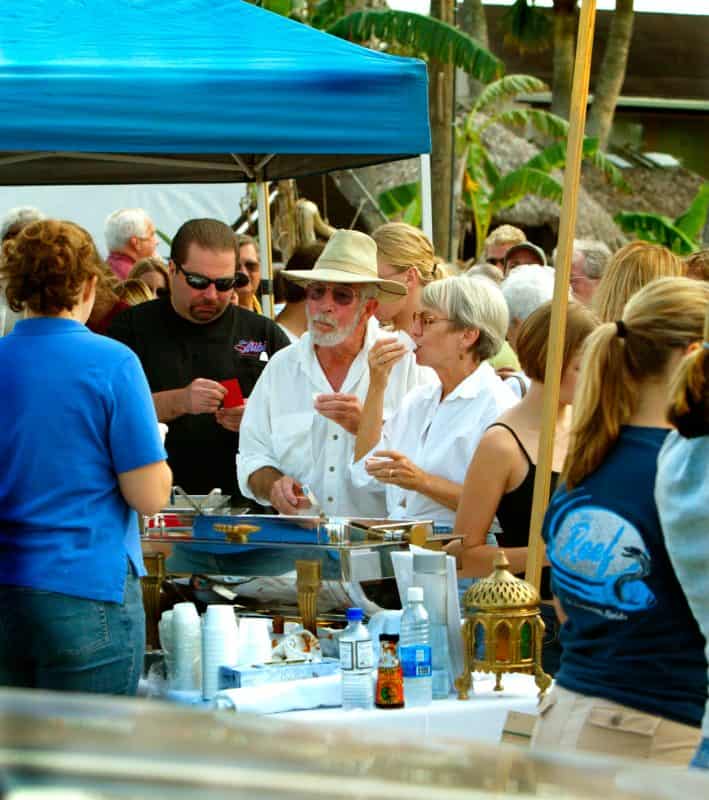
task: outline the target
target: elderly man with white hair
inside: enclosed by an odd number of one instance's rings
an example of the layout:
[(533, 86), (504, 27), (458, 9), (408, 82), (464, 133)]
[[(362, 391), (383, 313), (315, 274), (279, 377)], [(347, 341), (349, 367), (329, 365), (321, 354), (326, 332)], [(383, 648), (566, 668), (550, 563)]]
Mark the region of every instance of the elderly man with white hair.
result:
[[(500, 286), (509, 310), (509, 326), (507, 337), (512, 349), (516, 351), (516, 338), (522, 323), (539, 307), (553, 298), (554, 289), (555, 271), (552, 267), (533, 264), (516, 266), (507, 276)], [(523, 372), (519, 371), (506, 375), (506, 382), (521, 398), (525, 395), (530, 382)]]
[(378, 304), (407, 294), (403, 283), (379, 278), (377, 270), (377, 246), (372, 238), (358, 231), (337, 230), (329, 240), (312, 270), (282, 272), (285, 278), (304, 287), (308, 330), (298, 342), (272, 356), (249, 398), (241, 426), (237, 474), (242, 494), (260, 503), (269, 504), (284, 514), (296, 514), (312, 505), (302, 488), (307, 486), (327, 516), (359, 515), (375, 517), (385, 515), (386, 505), (382, 492), (354, 486), (349, 473), (362, 407), (370, 382), (368, 355), (379, 339), (379, 358), (396, 361), (382, 405), (385, 419), (400, 405), (405, 394), (423, 378), (405, 344), (380, 329), (373, 316)]
[(137, 261), (154, 255), (157, 245), (156, 228), (153, 222), (144, 210), (140, 208), (114, 210), (105, 220), (104, 233), (109, 254), (107, 258), (107, 262), (116, 276), (120, 280), (126, 280), (129, 273)]
[[(590, 306), (599, 283), (612, 254), (609, 247), (603, 241), (588, 239), (574, 239), (571, 264), (570, 281), (571, 289), (575, 298), (586, 306)], [(557, 250), (555, 249), (553, 254), (554, 262), (556, 262)]]

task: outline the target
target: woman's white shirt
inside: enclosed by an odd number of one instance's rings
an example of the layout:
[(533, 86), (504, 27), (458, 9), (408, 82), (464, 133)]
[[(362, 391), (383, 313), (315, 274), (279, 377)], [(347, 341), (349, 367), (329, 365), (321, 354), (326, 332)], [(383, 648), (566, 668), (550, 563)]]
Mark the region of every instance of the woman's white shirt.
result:
[(407, 456), (413, 463), (426, 472), (462, 484), (471, 459), (485, 430), (506, 410), (517, 403), (518, 399), (511, 390), (496, 374), (493, 368), (485, 361), (441, 402), (441, 382), (419, 386), (408, 393), (397, 411), (385, 422), (380, 441), (366, 456), (350, 466), (354, 486), (371, 488), (377, 487), (386, 494), (387, 515), (392, 519), (432, 519), (437, 525), (453, 527), (456, 512), (420, 493), (381, 483), (367, 474), (365, 467), (366, 460), (375, 450), (395, 450)]

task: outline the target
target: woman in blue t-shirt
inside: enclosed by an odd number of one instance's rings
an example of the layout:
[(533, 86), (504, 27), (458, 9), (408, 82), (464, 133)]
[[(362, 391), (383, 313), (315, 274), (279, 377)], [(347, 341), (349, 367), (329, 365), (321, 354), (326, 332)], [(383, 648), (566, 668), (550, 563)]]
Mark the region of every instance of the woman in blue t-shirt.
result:
[(699, 739), (707, 687), (703, 640), (667, 555), (653, 495), (657, 456), (670, 427), (665, 418), (670, 379), (688, 348), (701, 337), (709, 293), (709, 285), (684, 278), (665, 278), (653, 281), (630, 298), (619, 321), (602, 324), (588, 339), (577, 390), (570, 442), (561, 482), (546, 513), (544, 532), (552, 574), (552, 590), (564, 618), (561, 634), (562, 655), (554, 692), (542, 703), (532, 745), (541, 748), (567, 747), (688, 765)]
[(139, 576), (144, 575), (136, 513), (155, 514), (168, 500), (171, 478), (148, 385), (137, 357), (125, 345), (92, 333), (84, 326), (93, 306), (100, 260), (88, 232), (71, 223), (47, 220), (30, 224), (3, 246), (0, 274), (10, 308), (27, 314), (7, 337), (0, 339), (0, 465), (0, 685), (117, 694), (135, 694), (142, 666), (145, 624)]

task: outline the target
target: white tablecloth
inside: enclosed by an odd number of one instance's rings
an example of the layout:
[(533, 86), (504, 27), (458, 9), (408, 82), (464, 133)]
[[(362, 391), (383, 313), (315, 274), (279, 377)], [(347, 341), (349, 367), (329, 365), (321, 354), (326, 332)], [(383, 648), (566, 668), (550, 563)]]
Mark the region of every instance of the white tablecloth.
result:
[(290, 722), (325, 724), (329, 726), (346, 726), (351, 733), (360, 730), (365, 734), (375, 731), (404, 733), (419, 737), (449, 737), (496, 742), (500, 741), (505, 720), (509, 711), (517, 711), (532, 714), (536, 713), (538, 690), (531, 675), (503, 675), (504, 692), (494, 692), (494, 677), (485, 675), (475, 679), (469, 701), (461, 701), (454, 697), (446, 700), (435, 700), (429, 707), (394, 710), (373, 709), (344, 711), (340, 708), (321, 708), (312, 710), (285, 712), (273, 715)]

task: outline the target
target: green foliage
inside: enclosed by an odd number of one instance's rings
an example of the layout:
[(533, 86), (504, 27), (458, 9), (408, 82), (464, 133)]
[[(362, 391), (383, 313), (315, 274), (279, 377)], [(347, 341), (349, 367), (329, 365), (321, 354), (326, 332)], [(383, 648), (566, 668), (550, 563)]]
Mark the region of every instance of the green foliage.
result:
[(497, 210), (512, 206), (529, 194), (533, 194), (561, 204), (562, 194), (562, 186), (549, 173), (525, 165), (501, 177), (493, 189), (489, 199), (490, 205)]
[(514, 108), (505, 110), (490, 117), (488, 121), (481, 126), (483, 130), (491, 124), (496, 123), (524, 129), (530, 126), (544, 136), (554, 139), (566, 138), (568, 131), (568, 124), (566, 120), (545, 110), (530, 108)]
[(537, 8), (534, 0), (516, 0), (513, 4), (502, 16), (501, 21), (504, 32), (504, 43), (509, 46), (514, 46), (521, 53), (534, 53), (544, 51), (550, 46), (553, 32), (553, 27), (547, 12)]
[(421, 194), (419, 181), (400, 185), (380, 194), (378, 199), (380, 208), (388, 218), (404, 222), (417, 227), (421, 226), (422, 215)]
[(709, 182), (705, 182), (700, 188), (688, 209), (674, 221), (674, 225), (691, 239), (699, 241), (709, 215)]
[(291, 0), (262, 0), (259, 4), (262, 8), (286, 17), (290, 16), (292, 12), (292, 4)]
[(616, 222), (625, 232), (636, 236), (637, 238), (663, 245), (680, 255), (687, 255), (701, 248), (701, 235), (709, 217), (709, 182), (705, 182), (699, 189), (687, 210), (674, 220), (663, 215), (641, 212), (620, 212), (614, 218)]
[(474, 113), (486, 112), (490, 108), (495, 108), (498, 112), (503, 103), (513, 100), (520, 94), (528, 94), (545, 91), (549, 87), (542, 81), (530, 75), (509, 75), (495, 81), (483, 89), (470, 110)]
[(329, 33), (359, 43), (365, 43), (374, 37), (385, 42), (404, 48), (413, 55), (446, 63), (452, 63), (482, 82), (488, 82), (500, 76), (504, 70), (502, 62), (465, 33), (437, 19), (410, 12), (385, 10), (367, 10), (351, 13), (328, 28)]
[(172, 243), (172, 239), (166, 233), (161, 230), (156, 228), (155, 232), (158, 237), (170, 247)]
[(314, 13), (310, 21), (313, 27), (321, 29), (325, 29), (335, 24), (338, 19), (345, 16), (346, 10), (345, 0), (320, 0), (315, 7)]
[(680, 255), (687, 255), (697, 249), (699, 245), (690, 238), (667, 217), (662, 215), (642, 212), (620, 212), (614, 216), (614, 220), (624, 232), (631, 234), (640, 239), (663, 245)]

